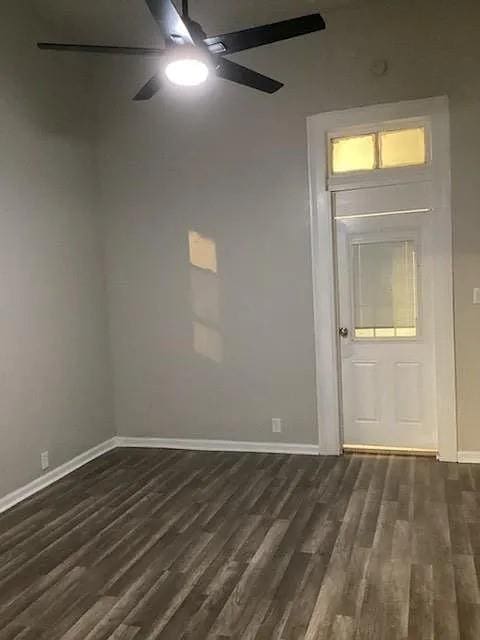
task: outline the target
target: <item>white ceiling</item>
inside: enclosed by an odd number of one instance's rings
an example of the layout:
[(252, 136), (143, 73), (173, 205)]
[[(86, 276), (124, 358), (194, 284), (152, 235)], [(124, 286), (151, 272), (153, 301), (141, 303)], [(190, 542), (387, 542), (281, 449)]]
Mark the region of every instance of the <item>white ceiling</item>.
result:
[[(139, 0), (53, 0), (32, 0), (36, 11), (47, 21), (46, 36), (50, 39), (105, 44), (127, 44), (148, 45), (158, 43), (159, 33), (144, 1)], [(248, 27), (306, 14), (319, 10), (343, 7), (363, 0), (190, 0), (190, 12), (192, 17), (200, 22), (209, 35)], [(177, 7), (182, 1), (177, 0)]]

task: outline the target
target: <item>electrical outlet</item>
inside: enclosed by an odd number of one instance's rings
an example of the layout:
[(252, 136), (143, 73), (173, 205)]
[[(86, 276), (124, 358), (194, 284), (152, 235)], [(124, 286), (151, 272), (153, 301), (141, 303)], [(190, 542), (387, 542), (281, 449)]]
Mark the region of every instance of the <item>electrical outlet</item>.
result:
[(272, 432), (275, 433), (281, 433), (282, 431), (282, 419), (278, 418), (272, 418)]
[(47, 451), (41, 453), (41, 466), (42, 470), (44, 470), (48, 469), (49, 465), (49, 452)]

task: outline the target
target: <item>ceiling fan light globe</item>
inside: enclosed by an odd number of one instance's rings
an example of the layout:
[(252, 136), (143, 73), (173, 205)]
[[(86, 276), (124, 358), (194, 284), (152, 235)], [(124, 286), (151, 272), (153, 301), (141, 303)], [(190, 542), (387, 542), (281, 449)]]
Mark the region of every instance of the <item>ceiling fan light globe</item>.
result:
[(207, 64), (201, 60), (193, 58), (182, 58), (171, 61), (165, 66), (165, 74), (170, 82), (179, 86), (189, 87), (201, 85), (208, 80), (210, 70)]

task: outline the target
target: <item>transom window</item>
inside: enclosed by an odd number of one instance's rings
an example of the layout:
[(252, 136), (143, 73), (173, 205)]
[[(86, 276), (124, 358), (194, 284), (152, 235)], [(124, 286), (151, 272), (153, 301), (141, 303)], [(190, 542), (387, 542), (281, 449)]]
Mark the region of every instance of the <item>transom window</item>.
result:
[(425, 127), (418, 127), (394, 130), (388, 130), (353, 136), (332, 138), (331, 143), (331, 170), (333, 174), (339, 174), (351, 172), (376, 170), (425, 165), (427, 161), (427, 152)]

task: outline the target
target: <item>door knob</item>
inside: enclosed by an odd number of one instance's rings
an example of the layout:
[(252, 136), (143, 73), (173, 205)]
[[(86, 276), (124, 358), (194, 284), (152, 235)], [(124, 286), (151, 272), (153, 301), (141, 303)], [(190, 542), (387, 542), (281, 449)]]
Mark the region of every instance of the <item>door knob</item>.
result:
[(348, 328), (344, 327), (340, 327), (342, 328), (339, 328), (339, 333), (340, 337), (345, 338), (347, 338), (349, 334), (349, 332)]

